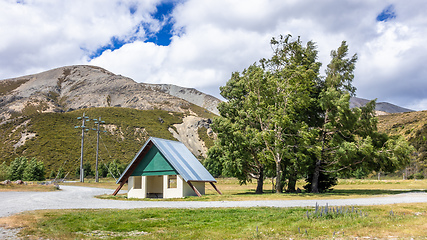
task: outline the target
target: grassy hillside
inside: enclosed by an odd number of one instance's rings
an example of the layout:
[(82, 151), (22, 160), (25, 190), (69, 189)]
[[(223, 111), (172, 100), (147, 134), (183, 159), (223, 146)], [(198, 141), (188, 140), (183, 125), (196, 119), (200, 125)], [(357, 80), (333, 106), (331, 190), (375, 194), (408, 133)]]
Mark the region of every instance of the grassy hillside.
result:
[(422, 173), (425, 177), (427, 173), (427, 149), (426, 145), (427, 141), (427, 111), (420, 111), (418, 112), (414, 112), (402, 113), (380, 116), (378, 118), (378, 126), (380, 131), (385, 132), (391, 135), (402, 135), (416, 148), (417, 152), (414, 156), (414, 160), (410, 166), (408, 167), (409, 173), (408, 175), (419, 173), (420, 178)]
[[(21, 117), (0, 126), (0, 162), (6, 161), (8, 163), (15, 158), (21, 156), (34, 157), (44, 162), (48, 172), (59, 169), (64, 164), (65, 171), (74, 171), (80, 164), (81, 130), (73, 127), (81, 125), (81, 120), (76, 119), (84, 113), (92, 119), (101, 117), (107, 124), (100, 129), (108, 131), (101, 133), (100, 150), (100, 158), (107, 162), (116, 159), (123, 163), (129, 163), (149, 136), (153, 136), (168, 139), (173, 139), (172, 135), (167, 129), (174, 124), (182, 123), (183, 114), (158, 110), (149, 110), (145, 111), (125, 108), (90, 108), (64, 113), (39, 113), (28, 116)], [(84, 160), (90, 162), (93, 166), (95, 163), (96, 141), (96, 131), (91, 130), (85, 133)], [(25, 134), (35, 133), (35, 137), (29, 140), (23, 145), (15, 149), (13, 145), (17, 143), (23, 132)], [(95, 127), (94, 121), (89, 121), (86, 125), (91, 128)]]
[(420, 112), (415, 112), (399, 113), (387, 115), (378, 116), (378, 121), (379, 119), (378, 126), (380, 131), (383, 131), (393, 135), (400, 134), (405, 136), (409, 140), (418, 137), (419, 133), (418, 131), (423, 129), (427, 124), (427, 111), (418, 111)]

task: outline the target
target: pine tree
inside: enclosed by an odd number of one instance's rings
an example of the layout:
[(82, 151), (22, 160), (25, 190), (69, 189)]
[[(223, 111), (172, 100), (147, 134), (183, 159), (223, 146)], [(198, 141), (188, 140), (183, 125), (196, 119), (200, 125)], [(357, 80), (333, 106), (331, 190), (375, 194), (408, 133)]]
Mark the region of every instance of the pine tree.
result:
[(22, 179), (26, 181), (41, 181), (45, 180), (45, 170), (43, 162), (39, 161), (38, 162), (36, 158), (32, 158), (27, 164), (24, 170)]
[(221, 116), (214, 120), (213, 128), (218, 134), (217, 144), (209, 151), (207, 165), (214, 166), (219, 170), (219, 165), (213, 162), (222, 162), (222, 171), (238, 178), (242, 184), (253, 178), (258, 181), (256, 193), (261, 193), (266, 170), (273, 168), (276, 176), (276, 192), (282, 192), (285, 176), (292, 180), (291, 188), (295, 189), (295, 183), (299, 173), (295, 174), (287, 174), (283, 172), (293, 173), (304, 165), (306, 158), (304, 148), (308, 137), (313, 135), (307, 124), (311, 119), (306, 117), (307, 110), (312, 105), (311, 96), (315, 90), (320, 63), (316, 62), (317, 52), (314, 43), (310, 42), (304, 47), (299, 39), (292, 41), (290, 35), (281, 37), (277, 40), (273, 38), (271, 42), (272, 46), (275, 50), (272, 59), (262, 59), (259, 64), (254, 64), (240, 73), (236, 72), (221, 90), (221, 94), (227, 101), (220, 104), (218, 108)]
[(28, 160), (26, 157), (17, 157), (19, 158), (15, 158), (14, 161), (12, 161), (8, 169), (8, 177), (11, 181), (18, 180), (22, 180), (23, 178), (23, 174), (27, 164)]
[[(362, 166), (365, 171), (392, 171), (409, 163), (410, 157), (414, 149), (401, 137), (390, 138), (385, 134), (379, 133), (377, 129), (377, 119), (375, 116), (375, 99), (362, 108), (350, 108), (350, 96), (354, 95), (356, 88), (351, 84), (354, 77), (353, 73), (357, 59), (357, 54), (347, 59), (348, 47), (344, 40), (340, 47), (335, 51), (330, 52), (332, 59), (326, 70), (327, 75), (322, 85), (322, 90), (318, 99), (319, 104), (323, 118), (323, 122), (319, 129), (319, 139), (316, 150), (318, 150), (311, 181), (309, 183), (311, 186), (311, 192), (316, 193), (326, 190), (320, 187), (320, 178), (322, 174), (324, 179), (329, 179), (333, 183), (335, 178), (327, 175), (345, 171), (355, 171)], [(330, 186), (330, 184), (323, 184), (323, 186)]]
[(314, 42), (308, 42), (304, 47), (299, 38), (292, 41), (290, 34), (270, 41), (274, 52), (273, 57), (269, 59), (261, 59), (259, 63), (251, 65), (241, 73), (235, 72), (225, 86), (221, 88), (221, 94), (227, 101), (218, 105), (220, 117), (214, 119), (213, 130), (219, 134), (215, 146), (209, 150), (205, 164), (216, 172), (237, 177), (242, 184), (255, 178), (258, 182), (256, 192), (261, 194), (264, 176), (273, 172), (276, 177), (275, 192), (282, 192), (286, 181), (290, 192), (295, 191), (296, 179), (309, 176), (308, 185), (314, 193), (320, 192), (336, 184), (336, 172), (356, 171), (361, 168), (367, 171), (379, 170), (391, 171), (407, 164), (413, 149), (402, 137), (389, 138), (386, 134), (382, 134), (377, 131), (377, 120), (375, 116), (375, 100), (363, 107), (350, 109), (349, 99), (355, 93), (355, 88), (352, 83), (357, 55), (347, 58), (348, 46), (344, 40), (338, 50), (330, 52), (332, 59), (326, 70), (326, 77), (320, 77), (319, 72), (320, 64), (317, 60), (317, 52)]
[(7, 166), (6, 162), (3, 162), (0, 166), (0, 181), (6, 180), (8, 177), (8, 172), (9, 166)]

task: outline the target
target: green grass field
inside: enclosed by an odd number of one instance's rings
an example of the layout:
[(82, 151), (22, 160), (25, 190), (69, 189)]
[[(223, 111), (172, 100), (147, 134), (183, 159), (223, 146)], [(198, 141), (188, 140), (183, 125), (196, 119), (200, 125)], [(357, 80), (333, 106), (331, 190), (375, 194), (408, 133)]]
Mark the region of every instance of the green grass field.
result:
[(350, 239), (361, 238), (398, 239), (425, 238), (427, 230), (427, 203), (421, 204), (398, 204), (392, 205), (359, 207), (350, 213), (308, 219), (306, 215), (307, 211), (314, 212), (314, 208), (235, 208), (219, 209), (215, 208), (199, 209), (144, 209), (122, 210), (48, 210), (29, 212), (6, 218), (0, 219), (0, 225), (6, 222), (11, 227), (24, 227), (20, 234), (24, 236), (32, 236), (45, 239), (334, 239)]

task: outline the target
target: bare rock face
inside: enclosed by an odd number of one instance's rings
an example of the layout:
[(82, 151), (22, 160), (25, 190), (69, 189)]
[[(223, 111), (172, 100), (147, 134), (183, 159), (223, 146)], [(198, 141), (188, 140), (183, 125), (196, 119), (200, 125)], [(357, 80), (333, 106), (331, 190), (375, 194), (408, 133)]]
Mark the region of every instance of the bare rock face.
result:
[(0, 93), (0, 119), (5, 120), (9, 119), (14, 112), (22, 112), (29, 108), (35, 109), (41, 112), (57, 112), (94, 107), (120, 107), (133, 108), (143, 110), (156, 109), (160, 109), (168, 111), (183, 112), (189, 107), (189, 102), (201, 106), (209, 106), (208, 110), (212, 110), (216, 114), (216, 105), (220, 100), (192, 89), (187, 89), (172, 85), (159, 85), (138, 83), (129, 78), (114, 74), (102, 68), (91, 66), (69, 66), (55, 69), (37, 74), (11, 79), (0, 81), (0, 87), (5, 86), (4, 91)]
[[(392, 113), (412, 112), (413, 112), (413, 110), (401, 107), (398, 106), (390, 103), (384, 102), (377, 102), (376, 105), (375, 109), (376, 111), (376, 115), (386, 115)], [(366, 104), (370, 102), (371, 101), (366, 99), (355, 97), (351, 97), (350, 100), (350, 106), (351, 108), (358, 107), (362, 107), (366, 105)]]
[(219, 115), (219, 110), (218, 112), (217, 105), (222, 101), (212, 96), (205, 94), (193, 88), (186, 88), (174, 85), (168, 84), (150, 84), (140, 83), (147, 88), (149, 88), (159, 92), (163, 92), (182, 99), (204, 108), (215, 114)]
[(207, 149), (208, 150), (203, 141), (199, 137), (197, 129), (201, 127), (199, 123), (204, 121), (204, 119), (196, 116), (188, 116), (183, 119), (183, 123), (174, 125), (177, 131), (171, 128), (169, 130), (177, 140), (183, 143), (193, 154), (197, 156), (201, 155), (206, 158)]

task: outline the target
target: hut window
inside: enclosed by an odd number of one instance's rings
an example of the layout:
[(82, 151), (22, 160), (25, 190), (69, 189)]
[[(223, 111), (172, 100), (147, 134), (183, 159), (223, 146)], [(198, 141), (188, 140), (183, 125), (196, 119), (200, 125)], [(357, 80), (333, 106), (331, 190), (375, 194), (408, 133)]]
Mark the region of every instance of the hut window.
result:
[(134, 179), (134, 189), (142, 189), (142, 177), (140, 176), (135, 176)]
[(177, 188), (177, 176), (175, 175), (169, 175), (168, 178), (168, 188)]

